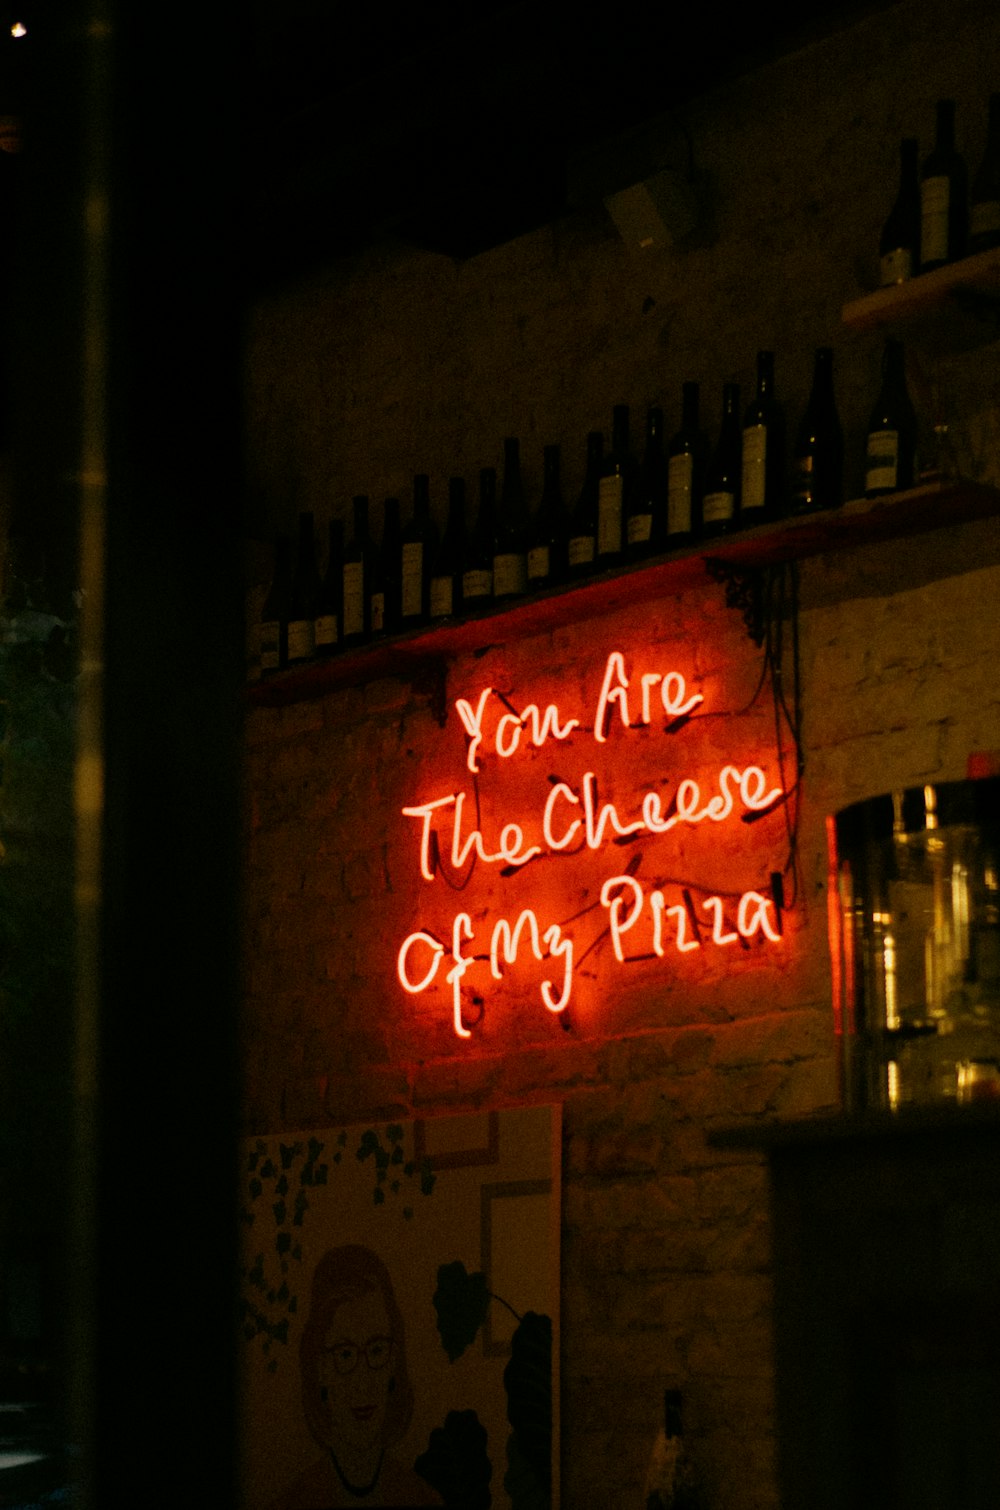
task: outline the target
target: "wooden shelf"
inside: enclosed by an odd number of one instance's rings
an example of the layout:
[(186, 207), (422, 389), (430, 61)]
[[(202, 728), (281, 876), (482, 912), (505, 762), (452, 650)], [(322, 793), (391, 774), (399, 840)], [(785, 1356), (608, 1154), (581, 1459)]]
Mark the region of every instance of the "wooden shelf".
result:
[(544, 633), (562, 625), (703, 586), (709, 573), (741, 574), (781, 562), (805, 558), (881, 540), (916, 535), (956, 523), (1000, 515), (1000, 491), (979, 483), (933, 483), (880, 498), (853, 500), (837, 510), (785, 520), (697, 544), (683, 550), (618, 569), (475, 618), (438, 624), (342, 652), (332, 657), (274, 675), (247, 687), (252, 704), (274, 706), (315, 698), (333, 690), (393, 675), (418, 681), (436, 676), (441, 664), (457, 656), (474, 654), (492, 645)]
[(954, 304), (989, 314), (995, 319), (1000, 307), (1000, 248), (994, 248), (890, 287), (882, 288), (845, 303), (842, 310), (842, 322), (859, 332), (907, 322)]

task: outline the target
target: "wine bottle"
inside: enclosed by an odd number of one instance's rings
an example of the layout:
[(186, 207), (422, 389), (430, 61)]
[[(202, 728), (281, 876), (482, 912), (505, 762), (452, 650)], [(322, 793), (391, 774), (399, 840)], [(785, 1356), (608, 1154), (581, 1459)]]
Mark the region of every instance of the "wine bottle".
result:
[(775, 399), (774, 378), (774, 353), (760, 350), (757, 354), (756, 391), (744, 415), (742, 434), (741, 499), (740, 515), (743, 525), (747, 527), (780, 516), (784, 511), (785, 488), (784, 483), (785, 455), (783, 414)]
[(668, 463), (667, 545), (672, 548), (681, 545), (695, 537), (700, 531), (701, 516), (702, 466), (704, 458), (704, 446), (699, 426), (700, 389), (697, 382), (688, 381), (682, 384), (682, 410), (680, 426), (668, 445)]
[(583, 577), (593, 572), (596, 564), (599, 482), (603, 459), (603, 432), (592, 431), (587, 434), (587, 460), (584, 481), (570, 520), (568, 548), (568, 573), (571, 578)]
[(496, 500), (496, 469), (488, 467), (480, 470), (478, 507), (475, 523), (465, 543), (462, 576), (463, 612), (483, 612), (491, 606), (493, 591), (493, 567)]
[(926, 272), (962, 257), (965, 253), (967, 234), (967, 175), (964, 161), (956, 149), (954, 133), (955, 100), (945, 99), (937, 102), (935, 144), (922, 165), (920, 186), (921, 200), (921, 228), (920, 261), (921, 271)]
[(438, 548), (438, 534), (430, 513), (429, 477), (425, 474), (417, 474), (413, 481), (413, 513), (401, 535), (401, 593), (400, 616), (401, 627), (412, 627), (425, 623), (429, 615), (429, 594), (431, 566)]
[(906, 386), (903, 346), (897, 339), (886, 339), (883, 358), (881, 387), (869, 420), (866, 449), (865, 495), (872, 497), (908, 488), (913, 485), (916, 471), (916, 417)]
[(880, 274), (880, 286), (889, 286), (901, 283), (916, 275), (919, 265), (921, 221), (921, 205), (918, 172), (918, 140), (912, 137), (903, 139), (900, 144), (900, 172), (897, 196), (882, 228), (879, 244)]
[(970, 200), (969, 251), (975, 254), (1000, 244), (1000, 93), (992, 93), (989, 98), (987, 139), (982, 158), (972, 183)]
[(648, 1467), (642, 1504), (649, 1510), (698, 1510), (702, 1503), (699, 1481), (684, 1440), (682, 1420), (682, 1396), (679, 1390), (667, 1389), (664, 1398), (664, 1420), (656, 1438)]
[(638, 479), (626, 521), (627, 554), (633, 558), (641, 558), (665, 547), (667, 534), (667, 463), (664, 451), (663, 412), (659, 406), (650, 406), (647, 411), (645, 443)]
[(541, 497), (532, 522), (527, 559), (528, 586), (531, 591), (543, 590), (564, 581), (566, 570), (566, 537), (567, 523), (561, 484), (560, 447), (554, 444), (543, 447), (543, 485)]
[(297, 551), (290, 598), (287, 634), (289, 665), (301, 664), (311, 659), (315, 651), (315, 618), (320, 589), (320, 580), (316, 558), (314, 516), (312, 512), (300, 512), (299, 517)]
[(793, 456), (791, 508), (793, 514), (803, 514), (838, 507), (843, 503), (843, 469), (844, 451), (843, 434), (836, 405), (833, 382), (833, 349), (821, 346), (815, 352), (813, 382), (808, 402), (797, 432)]
[(343, 570), (343, 610), (344, 640), (347, 645), (363, 643), (371, 637), (371, 576), (374, 550), (369, 531), (369, 498), (363, 494), (353, 498), (353, 535), (344, 553)]
[(275, 541), (273, 574), (270, 588), (262, 606), (258, 630), (258, 648), (261, 677), (276, 673), (287, 666), (287, 633), (290, 591), (291, 541), (287, 535), (279, 535)]
[(464, 477), (451, 477), (448, 484), (448, 512), (445, 530), (431, 569), (429, 591), (429, 617), (433, 621), (449, 618), (460, 613), (462, 606), (462, 573), (465, 542), (465, 523), (466, 501)]
[(703, 535), (709, 537), (728, 533), (736, 528), (739, 520), (741, 469), (740, 385), (734, 381), (723, 385), (721, 422), (717, 442), (707, 467), (701, 513)]
[(372, 590), (372, 618), (371, 629), (373, 635), (398, 633), (401, 611), (401, 515), (400, 500), (394, 496), (384, 500), (382, 537), (380, 545), (374, 554)]
[(623, 526), (630, 505), (635, 478), (635, 464), (629, 448), (629, 409), (627, 405), (615, 405), (613, 411), (612, 447), (602, 466), (598, 489), (597, 562), (599, 566), (609, 566), (618, 563), (622, 556)]
[(499, 504), (494, 517), (493, 563), (493, 597), (498, 600), (524, 595), (527, 588), (527, 512), (521, 475), (519, 441), (513, 436), (503, 441), (504, 462)]
[(334, 654), (340, 646), (342, 634), (343, 552), (343, 521), (333, 518), (329, 524), (329, 539), (327, 560), (317, 607), (315, 625), (315, 639), (317, 655), (324, 657)]

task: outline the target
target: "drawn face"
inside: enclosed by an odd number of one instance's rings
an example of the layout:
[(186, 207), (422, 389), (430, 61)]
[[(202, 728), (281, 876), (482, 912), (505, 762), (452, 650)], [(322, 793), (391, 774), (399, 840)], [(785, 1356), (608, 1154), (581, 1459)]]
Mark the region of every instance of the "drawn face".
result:
[(370, 1450), (381, 1441), (393, 1375), (392, 1367), (395, 1345), (385, 1304), (377, 1290), (342, 1302), (334, 1311), (323, 1339), (320, 1360), (320, 1383), (325, 1389), (330, 1416), (331, 1444), (336, 1452), (338, 1445), (360, 1451)]

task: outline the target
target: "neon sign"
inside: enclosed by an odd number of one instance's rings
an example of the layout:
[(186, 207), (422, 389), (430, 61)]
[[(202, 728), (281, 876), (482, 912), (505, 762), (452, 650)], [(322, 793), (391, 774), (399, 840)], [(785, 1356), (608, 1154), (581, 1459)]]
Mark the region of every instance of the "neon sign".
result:
[[(688, 775), (648, 788), (627, 810), (599, 796), (598, 772), (588, 768), (576, 782), (548, 776), (548, 791), (532, 813), (519, 813), (520, 820), (485, 824), (479, 814), (479, 779), (495, 761), (498, 775), (516, 755), (590, 738), (596, 746), (606, 746), (612, 729), (651, 732), (662, 711), (668, 733), (680, 730), (705, 700), (678, 671), (646, 672), (631, 682), (623, 653), (608, 655), (590, 729), (552, 704), (513, 710), (508, 699), (486, 686), (474, 701), (458, 698), (454, 705), (467, 740), (465, 767), (473, 777), (474, 794), (461, 787), (404, 807), (401, 815), (415, 823), (414, 845), (423, 881), (468, 879), (478, 862), (507, 878), (548, 860), (606, 853), (610, 846), (739, 819), (749, 823), (775, 809), (787, 795), (758, 764), (723, 763), (707, 778)], [(776, 944), (782, 939), (780, 897), (756, 888), (734, 895), (705, 894), (698, 903), (683, 885), (675, 899), (658, 884), (644, 889), (629, 867), (619, 867), (601, 883), (599, 899), (603, 928), (617, 963), (685, 956), (703, 948)], [(469, 969), (489, 967), (489, 979), (499, 982), (521, 954), (551, 968), (539, 987), (543, 1006), (551, 1014), (565, 1013), (572, 994), (577, 945), (570, 921), (541, 920), (534, 906), (527, 906), (512, 918), (498, 917), (478, 926), (469, 910), (457, 911), (445, 939), (421, 928), (407, 935), (397, 953), (397, 975), (403, 991), (416, 996), (437, 983), (450, 987), (453, 1031), (462, 1039), (473, 1036), (462, 1010), (463, 987)]]

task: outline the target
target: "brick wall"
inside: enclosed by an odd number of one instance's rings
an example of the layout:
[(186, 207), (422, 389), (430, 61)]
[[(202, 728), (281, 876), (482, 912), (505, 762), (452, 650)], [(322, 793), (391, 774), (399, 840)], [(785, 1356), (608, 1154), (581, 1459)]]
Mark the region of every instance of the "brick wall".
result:
[[(517, 706), (553, 701), (587, 722), (610, 651), (621, 650), (631, 671), (677, 669), (705, 700), (682, 731), (611, 727), (604, 748), (581, 730), (567, 745), (482, 760), (482, 826), (539, 810), (550, 775), (571, 783), (597, 758), (601, 794), (627, 811), (655, 781), (714, 770), (727, 760), (777, 771), (770, 696), (751, 704), (761, 659), (716, 585), (553, 629), (449, 664), (443, 727), (426, 692), (394, 677), (282, 708), (252, 707), (248, 719), (246, 1129), (249, 1133), (552, 1099), (563, 1102), (563, 1503), (603, 1510), (637, 1501), (666, 1383), (678, 1383), (709, 1504), (731, 1510), (774, 1510), (775, 1490), (766, 1176), (759, 1158), (713, 1147), (714, 1129), (831, 1107), (836, 1099), (827, 942), (825, 816), (851, 801), (892, 787), (963, 777), (969, 751), (1000, 748), (1000, 690), (996, 681), (1000, 538), (996, 523), (943, 524), (933, 535), (816, 558), (801, 569), (803, 776), (798, 834), (798, 890), (781, 939), (617, 965), (607, 939), (577, 972), (567, 1028), (540, 1003), (537, 973), (520, 966), (486, 990), (482, 1023), (468, 1042), (455, 1036), (447, 986), (407, 997), (395, 980), (395, 950), (413, 928), (442, 927), (465, 902), (476, 929), (529, 903), (569, 916), (640, 850), (643, 886), (689, 880), (704, 891), (761, 889), (788, 858), (783, 808), (751, 826), (730, 822), (504, 878), (480, 864), (464, 900), (419, 876), (419, 824), (400, 808), (471, 784), (455, 699), (497, 687)], [(975, 167), (1000, 48), (1000, 18), (986, 5), (907, 4), (715, 93), (686, 111), (700, 176), (712, 197), (709, 230), (684, 252), (631, 257), (601, 213), (587, 211), (468, 262), (383, 248), (260, 302), (250, 332), (247, 399), (261, 534), (292, 522), (298, 507), (345, 516), (352, 492), (408, 495), (413, 472), (426, 469), (441, 518), (447, 476), (498, 461), (502, 435), (520, 435), (529, 489), (539, 486), (542, 444), (562, 442), (568, 495), (580, 485), (585, 430), (609, 426), (612, 403), (663, 403), (672, 428), (684, 378), (700, 379), (713, 431), (722, 380), (735, 375), (749, 392), (756, 348), (775, 348), (779, 386), (793, 424), (809, 384), (813, 346), (834, 345), (851, 492), (859, 491), (862, 432), (877, 376), (880, 340), (841, 329), (839, 307), (872, 280), (878, 227), (894, 191), (898, 137), (930, 134), (936, 97), (957, 97), (960, 145)], [(910, 357), (917, 401), (938, 390), (966, 473), (1000, 484), (997, 344), (951, 351), (938, 333)], [(535, 878), (559, 873), (558, 896)]]

